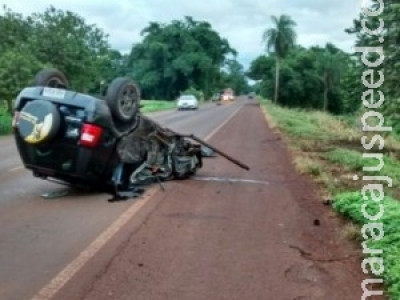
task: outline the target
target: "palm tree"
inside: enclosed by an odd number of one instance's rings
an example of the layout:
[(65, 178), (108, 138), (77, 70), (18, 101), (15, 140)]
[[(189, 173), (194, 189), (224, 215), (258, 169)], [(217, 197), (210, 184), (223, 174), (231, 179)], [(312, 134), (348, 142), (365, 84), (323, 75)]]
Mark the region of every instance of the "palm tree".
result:
[(291, 48), (295, 45), (297, 36), (294, 28), (296, 24), (289, 15), (281, 15), (278, 19), (275, 15), (271, 17), (274, 24), (274, 28), (270, 28), (266, 30), (263, 35), (263, 42), (266, 43), (266, 49), (269, 53), (273, 52), (275, 54), (276, 62), (275, 89), (274, 103), (278, 103), (279, 89), (280, 61), (285, 58)]

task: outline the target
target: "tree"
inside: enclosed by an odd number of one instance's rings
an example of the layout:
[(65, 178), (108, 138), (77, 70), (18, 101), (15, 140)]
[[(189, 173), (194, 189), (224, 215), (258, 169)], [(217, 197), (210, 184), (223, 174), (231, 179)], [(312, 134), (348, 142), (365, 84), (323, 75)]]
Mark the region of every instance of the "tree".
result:
[(32, 78), (33, 74), (40, 68), (40, 63), (32, 53), (29, 42), (32, 32), (32, 28), (30, 22), (21, 15), (12, 11), (3, 5), (3, 11), (0, 17), (0, 100), (6, 102), (8, 112), (11, 113), (12, 109), (12, 101), (17, 95), (22, 86), (27, 85)]
[(266, 43), (266, 48), (267, 52), (274, 52), (276, 61), (275, 86), (275, 91), (274, 100), (276, 104), (278, 101), (279, 93), (280, 71), (280, 64), (281, 60), (285, 58), (291, 48), (295, 45), (296, 39), (296, 33), (294, 29), (296, 24), (291, 17), (286, 15), (283, 15), (278, 18), (276, 16), (272, 16), (272, 20), (275, 27), (266, 30), (263, 35), (263, 42)]
[(251, 62), (250, 66), (246, 74), (252, 80), (256, 81), (255, 88), (256, 92), (262, 96), (266, 98), (273, 98), (274, 94), (274, 82), (270, 79), (274, 77), (274, 73), (275, 59), (271, 56), (261, 55)]
[[(385, 93), (385, 101), (383, 106), (386, 122), (390, 125), (399, 133), (400, 131), (400, 110), (398, 105), (400, 97), (400, 89), (398, 83), (400, 76), (400, 17), (400, 5), (397, 0), (385, 0), (383, 10), (379, 16), (370, 16), (363, 12), (360, 15), (354, 22), (352, 27), (346, 30), (350, 34), (356, 34), (356, 46), (365, 47), (383, 47), (385, 54), (385, 59), (381, 65), (376, 68), (376, 72), (380, 71), (384, 71), (384, 83), (379, 89)], [(361, 72), (366, 68), (362, 63), (359, 55), (357, 54), (359, 70), (356, 74), (360, 76), (356, 79), (361, 87)], [(376, 0), (371, 0), (368, 9), (372, 11), (378, 11), (381, 7), (381, 3)], [(363, 30), (362, 22), (365, 22), (365, 26), (371, 30), (375, 30), (379, 28), (384, 24), (382, 30), (376, 34), (371, 34)], [(359, 91), (357, 98), (360, 99), (362, 94), (362, 88), (358, 87), (356, 91)], [(373, 61), (376, 57), (368, 57)]]
[(273, 57), (271, 56), (261, 55), (251, 62), (250, 66), (247, 72), (247, 76), (256, 81), (263, 80), (266, 76), (270, 76), (266, 72), (273, 67), (274, 61)]
[(348, 55), (347, 61), (346, 68), (342, 73), (341, 80), (341, 88), (340, 92), (343, 100), (343, 113), (352, 113), (360, 109), (361, 105), (360, 96), (365, 90), (365, 86), (361, 83), (360, 79), (364, 70), (363, 69), (360, 62), (353, 57)]
[(30, 40), (32, 50), (37, 58), (44, 63), (57, 68), (64, 72), (69, 80), (72, 88), (83, 91), (87, 91), (91, 89), (93, 85), (100, 81), (103, 76), (98, 72), (98, 68), (104, 63), (104, 59), (108, 56), (110, 47), (107, 41), (107, 37), (102, 30), (93, 25), (88, 25), (82, 17), (70, 11), (59, 10), (51, 6), (45, 12), (33, 14), (31, 18), (33, 29), (33, 34)]
[[(352, 61), (350, 56), (333, 45), (329, 44), (325, 47), (312, 47), (309, 49), (299, 46), (294, 47), (286, 57), (281, 62), (280, 81), (281, 91), (279, 101), (280, 105), (292, 107), (319, 109), (325, 108), (328, 111), (335, 113), (345, 112), (345, 108), (349, 111), (354, 111), (358, 107), (352, 102), (354, 98), (349, 99), (352, 94), (345, 92), (345, 88), (350, 90), (351, 76), (354, 72)], [(252, 61), (247, 75), (252, 79), (258, 81), (257, 87), (262, 96), (269, 98), (273, 97), (275, 84), (274, 80), (275, 66), (275, 59), (274, 55), (263, 55)], [(356, 108), (352, 109), (353, 104)]]
[(127, 74), (126, 64), (127, 56), (122, 55), (119, 51), (111, 49), (108, 43), (107, 36), (103, 31), (94, 25), (87, 24), (84, 18), (72, 12), (60, 10), (51, 6), (42, 13), (38, 13), (25, 17), (21, 14), (12, 11), (3, 5), (3, 11), (0, 15), (0, 100), (7, 101), (8, 109), (11, 110), (11, 101), (22, 88), (28, 84), (39, 69), (45, 67), (53, 67), (63, 71), (69, 80), (70, 88), (79, 91), (97, 93), (105, 91), (106, 84), (116, 77)]
[(328, 110), (329, 98), (329, 94), (333, 92), (337, 87), (340, 83), (341, 77), (341, 70), (346, 67), (344, 65), (345, 61), (345, 55), (337, 48), (332, 44), (328, 43), (325, 48), (321, 49), (317, 47), (313, 48), (318, 52), (317, 64), (317, 68), (320, 75), (320, 79), (323, 85), (324, 92), (323, 93), (323, 110), (326, 111)]
[(222, 79), (221, 70), (230, 56), (234, 56), (236, 52), (231, 48), (227, 40), (221, 37), (207, 22), (197, 21), (190, 17), (186, 17), (183, 21), (173, 21), (168, 24), (151, 23), (142, 31), (143, 41), (133, 46), (128, 59), (128, 66), (130, 73), (140, 84), (144, 97), (160, 99), (175, 99), (182, 91), (192, 88), (203, 91), (207, 98), (214, 90), (220, 87)]
[(32, 34), (32, 27), (29, 19), (25, 19), (22, 14), (17, 13), (12, 11), (6, 5), (2, 6), (3, 12), (0, 16), (0, 52), (4, 52), (11, 48), (16, 49), (19, 47), (26, 47)]
[(40, 62), (28, 51), (18, 51), (19, 49), (10, 49), (0, 54), (0, 99), (6, 100), (8, 112), (11, 114), (12, 110), (12, 99), (15, 99), (22, 87), (29, 85), (34, 75), (42, 66)]
[(94, 94), (104, 94), (106, 91), (107, 84), (117, 77), (124, 76), (128, 74), (127, 64), (127, 60), (128, 56), (121, 54), (118, 50), (112, 49), (107, 49), (104, 53), (96, 58), (96, 74), (94, 74), (93, 80), (91, 83), (91, 87), (90, 92)]

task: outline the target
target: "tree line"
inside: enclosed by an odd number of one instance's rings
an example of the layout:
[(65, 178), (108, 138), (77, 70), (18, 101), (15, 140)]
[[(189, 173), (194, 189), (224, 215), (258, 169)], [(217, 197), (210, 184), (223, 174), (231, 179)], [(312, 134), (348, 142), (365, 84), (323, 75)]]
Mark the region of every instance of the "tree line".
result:
[[(142, 41), (132, 45), (130, 52), (124, 54), (110, 46), (107, 34), (95, 25), (90, 24), (76, 13), (50, 7), (43, 12), (24, 16), (5, 7), (0, 15), (0, 100), (6, 100), (11, 111), (11, 101), (22, 87), (28, 85), (35, 73), (43, 67), (55, 67), (65, 73), (72, 89), (90, 93), (104, 93), (107, 83), (117, 76), (130, 76), (140, 84), (143, 98), (172, 100), (187, 90), (198, 92), (206, 98), (226, 87), (232, 87), (238, 95), (254, 89), (263, 96), (272, 99), (278, 104), (290, 107), (325, 110), (338, 114), (352, 114), (361, 108), (361, 96), (364, 90), (361, 77), (365, 67), (362, 63), (359, 54), (346, 53), (330, 42), (324, 46), (302, 47), (296, 41), (296, 22), (289, 16), (272, 17), (272, 27), (266, 29), (262, 37), (266, 52), (255, 59), (246, 71), (237, 60), (237, 51), (206, 22), (187, 17), (167, 23), (152, 22), (141, 30)], [(393, 0), (388, 0), (380, 17), (371, 17), (362, 12), (346, 32), (356, 36), (356, 46), (383, 46), (387, 54), (384, 64), (380, 67), (385, 73), (385, 83), (383, 87), (386, 96), (385, 109), (390, 123), (400, 131), (398, 107), (400, 92), (397, 82), (400, 60), (400, 25), (400, 5)], [(362, 31), (362, 21), (370, 28), (379, 28), (381, 17), (386, 27), (379, 36), (372, 36)], [(372, 0), (371, 9), (379, 8), (379, 1)], [(254, 87), (249, 86), (247, 77), (255, 81)]]
[[(352, 54), (342, 51), (332, 43), (328, 43), (324, 47), (316, 46), (306, 48), (296, 44), (296, 22), (289, 16), (283, 15), (278, 17), (272, 17), (272, 27), (266, 29), (262, 37), (265, 45), (266, 53), (256, 58), (251, 64), (247, 74), (251, 79), (256, 81), (256, 89), (263, 96), (272, 99), (277, 103), (283, 106), (323, 110), (338, 114), (352, 114), (361, 109), (361, 98), (365, 88), (362, 82), (362, 73), (366, 70), (359, 53)], [(385, 80), (381, 90), (385, 93), (385, 101), (384, 108), (388, 122), (400, 133), (399, 111), (400, 91), (398, 81), (400, 70), (400, 16), (400, 5), (395, 0), (387, 0), (380, 16), (368, 16), (363, 11), (345, 31), (349, 34), (356, 36), (356, 46), (371, 47), (382, 46), (385, 52), (385, 60), (378, 71), (383, 71), (385, 75)], [(362, 29), (363, 21), (370, 30), (376, 30), (384, 23), (384, 28), (376, 35), (371, 35)], [(381, 1), (373, 0), (368, 8), (372, 11), (378, 11), (381, 7)]]
[(289, 16), (283, 15), (279, 17), (272, 16), (273, 27), (266, 29), (262, 37), (267, 53), (258, 57), (252, 62), (247, 74), (251, 78), (257, 81), (257, 90), (263, 96), (273, 99), (275, 103), (285, 106), (294, 107), (316, 109), (338, 113), (350, 113), (357, 110), (360, 102), (356, 99), (355, 94), (351, 87), (356, 71), (356, 64), (351, 55), (341, 50), (332, 43), (328, 43), (325, 47), (317, 46), (306, 48), (301, 46), (296, 43), (297, 34), (295, 28), (297, 23)]
[(142, 41), (133, 45), (130, 53), (124, 54), (110, 46), (107, 33), (95, 25), (89, 24), (84, 18), (73, 12), (58, 9), (52, 6), (42, 12), (24, 16), (4, 6), (0, 16), (0, 101), (7, 103), (8, 110), (11, 111), (12, 101), (22, 88), (29, 85), (35, 73), (45, 67), (55, 67), (67, 76), (71, 88), (82, 92), (98, 94), (104, 93), (107, 83), (117, 76), (130, 76), (140, 84), (143, 98), (172, 100), (188, 89), (201, 91), (206, 98), (226, 87), (233, 87), (238, 93), (247, 92), (249, 88), (243, 67), (236, 59), (237, 53), (229, 44), (227, 40), (221, 37), (208, 22), (197, 21), (190, 17), (180, 21), (173, 21), (169, 24), (151, 23), (142, 30)]
[(11, 102), (22, 88), (30, 84), (36, 72), (45, 67), (54, 67), (65, 73), (72, 88), (86, 92), (98, 90), (101, 80), (108, 80), (117, 75), (123, 73), (123, 66), (124, 56), (116, 50), (111, 49), (105, 33), (94, 25), (88, 25), (82, 17), (70, 11), (64, 11), (51, 7), (42, 13), (36, 13), (26, 17), (4, 6), (2, 15), (0, 15), (0, 100), (6, 101), (9, 112), (11, 108)]
[(202, 91), (207, 98), (222, 88), (231, 87), (238, 93), (246, 92), (248, 87), (243, 66), (236, 60), (237, 52), (230, 46), (229, 42), (217, 33), (208, 22), (194, 20), (191, 16), (181, 21), (173, 21), (169, 24), (151, 23), (142, 30), (143, 41), (133, 47), (128, 59), (128, 68), (132, 77), (139, 82), (144, 96), (160, 99), (174, 99), (183, 91), (190, 88)]
[[(382, 1), (371, 0), (370, 11), (377, 12), (377, 16), (373, 16), (363, 13), (353, 22), (353, 26), (346, 30), (348, 33), (356, 36), (356, 46), (365, 47), (383, 47), (385, 58), (383, 62), (375, 71), (377, 72), (382, 71), (384, 75), (384, 84), (379, 88), (383, 93), (385, 98), (383, 110), (387, 124), (393, 127), (396, 133), (400, 133), (400, 87), (399, 83), (400, 73), (400, 5), (398, 1), (392, 0), (385, 0), (383, 5)], [(353, 85), (356, 92), (360, 95), (365, 91), (365, 87), (361, 83), (361, 74), (367, 68), (361, 61), (359, 53), (357, 56), (357, 70), (356, 75), (359, 76), (357, 83)], [(363, 22), (365, 22), (365, 27), (372, 31), (376, 31), (376, 34), (367, 33), (362, 27)], [(370, 57), (371, 61), (374, 61), (374, 57)], [(377, 74), (375, 80), (377, 81), (379, 76)]]

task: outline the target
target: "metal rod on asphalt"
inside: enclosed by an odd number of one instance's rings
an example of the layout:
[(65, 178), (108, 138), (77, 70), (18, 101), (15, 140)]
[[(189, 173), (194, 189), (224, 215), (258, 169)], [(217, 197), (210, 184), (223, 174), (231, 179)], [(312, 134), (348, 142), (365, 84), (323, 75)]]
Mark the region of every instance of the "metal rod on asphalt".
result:
[(180, 136), (192, 139), (209, 148), (218, 154), (222, 156), (233, 163), (246, 170), (250, 170), (250, 167), (243, 163), (235, 159), (229, 155), (219, 150), (192, 134), (190, 135), (185, 135), (177, 134), (180, 135)]

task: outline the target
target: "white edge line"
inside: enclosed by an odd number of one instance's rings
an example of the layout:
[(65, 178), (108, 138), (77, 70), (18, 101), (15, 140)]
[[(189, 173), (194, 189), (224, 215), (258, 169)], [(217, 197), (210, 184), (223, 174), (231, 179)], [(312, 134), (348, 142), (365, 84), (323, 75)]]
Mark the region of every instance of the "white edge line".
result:
[(228, 119), (227, 119), (221, 124), (216, 128), (208, 135), (207, 136), (204, 140), (206, 140), (206, 141), (210, 139), (224, 126), (235, 116), (242, 107), (243, 106), (239, 106), (229, 117)]
[(20, 170), (24, 168), (23, 166), (19, 166), (8, 170), (7, 172), (14, 172)]
[[(84, 250), (70, 263), (60, 272), (30, 300), (50, 300), (56, 293), (60, 291), (71, 278), (93, 257), (97, 254), (102, 247), (141, 209), (153, 196), (155, 188), (149, 189), (149, 193), (143, 198), (136, 201), (111, 225), (103, 232)], [(210, 139), (225, 125), (235, 116), (242, 107), (240, 106), (220, 125), (209, 134), (205, 139), (206, 140)], [(10, 170), (16, 170), (24, 167), (19, 167)]]
[(102, 233), (83, 251), (69, 264), (59, 273), (45, 286), (31, 299), (33, 300), (47, 300), (52, 298), (83, 266), (116, 234), (132, 217), (135, 214), (146, 204), (153, 195), (153, 193), (148, 193), (144, 199), (139, 199), (132, 205), (111, 225)]
[(251, 179), (231, 178), (210, 177), (205, 177), (196, 176), (192, 177), (193, 180), (204, 181), (226, 182), (229, 183), (247, 183), (252, 184), (269, 185), (270, 183), (266, 181), (257, 180)]

